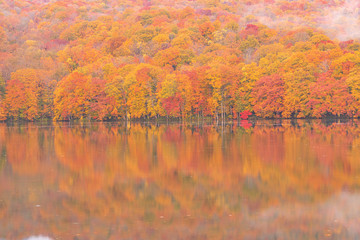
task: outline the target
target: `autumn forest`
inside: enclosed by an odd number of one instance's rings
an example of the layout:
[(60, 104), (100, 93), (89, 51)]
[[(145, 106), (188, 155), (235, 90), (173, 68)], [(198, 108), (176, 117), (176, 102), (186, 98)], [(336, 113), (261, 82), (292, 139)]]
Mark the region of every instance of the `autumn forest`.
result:
[(172, 118), (181, 119), (197, 119), (205, 117), (215, 119), (235, 119), (252, 114), (262, 118), (319, 118), (331, 116), (342, 117), (360, 117), (360, 43), (357, 35), (359, 2), (347, 0), (299, 0), (293, 1), (271, 0), (175, 0), (103, 0), (81, 1), (70, 0), (60, 1), (39, 0), (33, 1), (20, 0), (16, 1), (0, 0), (0, 120), (30, 120), (45, 119), (62, 120), (85, 119), (103, 120)]

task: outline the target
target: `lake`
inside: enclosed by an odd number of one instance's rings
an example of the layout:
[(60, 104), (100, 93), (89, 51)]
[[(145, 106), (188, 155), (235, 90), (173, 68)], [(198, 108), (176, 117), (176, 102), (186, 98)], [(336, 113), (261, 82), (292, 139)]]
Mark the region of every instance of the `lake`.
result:
[(360, 239), (360, 121), (282, 120), (265, 120), (256, 122), (248, 121), (221, 126), (203, 125), (116, 123), (55, 123), (51, 125), (30, 124), (14, 125), (0, 124), (0, 239), (26, 239), (32, 236), (45, 236), (55, 239), (271, 239)]

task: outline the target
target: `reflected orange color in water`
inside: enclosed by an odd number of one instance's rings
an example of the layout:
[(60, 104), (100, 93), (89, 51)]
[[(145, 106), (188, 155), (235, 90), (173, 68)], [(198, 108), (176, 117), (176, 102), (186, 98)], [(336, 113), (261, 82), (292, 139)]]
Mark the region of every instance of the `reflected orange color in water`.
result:
[(67, 123), (50, 126), (39, 126), (32, 124), (17, 126), (0, 125), (0, 238), (11, 239), (21, 239), (33, 235), (46, 235), (56, 239), (357, 239), (360, 233), (360, 128), (357, 121), (353, 122), (325, 124), (320, 121), (261, 121), (254, 123), (247, 121), (238, 124), (222, 126), (151, 125), (110, 123), (97, 123), (72, 125)]

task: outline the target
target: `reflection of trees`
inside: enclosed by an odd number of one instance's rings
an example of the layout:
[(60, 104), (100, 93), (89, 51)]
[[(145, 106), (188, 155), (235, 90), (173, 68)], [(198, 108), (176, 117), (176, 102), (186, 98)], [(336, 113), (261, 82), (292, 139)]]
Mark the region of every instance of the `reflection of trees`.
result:
[[(90, 126), (71, 126), (59, 125), (52, 128), (12, 128), (0, 127), (0, 150), (5, 148), (6, 158), (14, 174), (1, 175), (2, 182), (10, 184), (7, 188), (0, 186), (0, 192), (10, 193), (6, 200), (6, 210), (0, 209), (0, 213), (25, 224), (21, 214), (9, 215), (15, 204), (24, 207), (42, 222), (44, 229), (49, 225), (52, 232), (65, 236), (64, 231), (71, 235), (80, 232), (91, 239), (111, 231), (111, 236), (145, 237), (156, 228), (175, 232), (184, 237), (189, 236), (200, 226), (211, 226), (215, 229), (244, 227), (240, 222), (230, 222), (228, 215), (232, 214), (246, 224), (255, 212), (286, 203), (292, 204), (319, 203), (345, 188), (354, 191), (360, 186), (359, 172), (360, 166), (358, 161), (360, 140), (357, 122), (342, 124), (334, 123), (327, 126), (317, 121), (310, 123), (305, 121), (289, 122), (283, 121), (275, 127), (259, 122), (249, 129), (231, 126), (218, 127), (208, 126), (203, 127), (176, 125), (144, 126), (137, 124), (128, 126), (112, 123), (95, 123)], [(214, 230), (214, 236), (223, 237), (226, 231)], [(13, 180), (35, 178), (42, 180), (35, 182)], [(277, 220), (278, 228), (287, 226), (283, 221)], [(21, 195), (16, 197), (15, 189), (21, 186)], [(42, 202), (39, 210), (33, 207), (37, 202)], [(204, 229), (204, 235), (213, 236)], [(217, 220), (211, 220), (211, 216), (218, 216)], [(159, 237), (159, 233), (153, 233), (154, 238)], [(321, 220), (314, 230), (321, 227)], [(313, 216), (301, 216), (311, 220)], [(32, 223), (26, 223), (31, 230)], [(292, 220), (296, 226), (296, 218)]]
[(3, 154), (10, 163), (13, 171), (19, 174), (30, 175), (35, 175), (40, 172), (44, 172), (47, 158), (48, 156), (48, 150), (51, 145), (52, 141), (51, 137), (51, 131), (47, 130), (41, 130), (37, 128), (25, 126), (15, 126), (8, 128), (2, 128), (3, 133), (2, 136), (2, 146), (0, 144), (0, 149), (2, 148)]

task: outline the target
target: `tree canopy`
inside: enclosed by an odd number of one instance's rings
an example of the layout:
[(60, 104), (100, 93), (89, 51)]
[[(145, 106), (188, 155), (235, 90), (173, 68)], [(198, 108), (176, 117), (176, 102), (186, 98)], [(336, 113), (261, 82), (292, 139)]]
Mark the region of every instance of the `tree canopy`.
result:
[[(120, 1), (116, 0), (98, 1), (16, 1), (11, 4), (6, 1), (0, 1), (0, 120), (13, 119), (35, 120), (41, 118), (51, 118), (55, 120), (86, 119), (108, 120), (115, 119), (170, 117), (185, 118), (197, 116), (219, 118), (238, 118), (245, 111), (260, 117), (281, 117), (285, 118), (322, 117), (329, 115), (355, 117), (360, 115), (359, 79), (358, 75), (360, 64), (360, 43), (357, 36), (348, 32), (357, 22), (350, 22), (351, 14), (343, 17), (349, 24), (344, 26), (322, 16), (331, 16), (342, 9), (354, 8), (350, 1), (295, 1), (289, 2), (277, 0), (265, 1), (250, 0), (230, 1), (184, 0), (168, 1)], [(330, 26), (338, 32), (329, 31)]]

